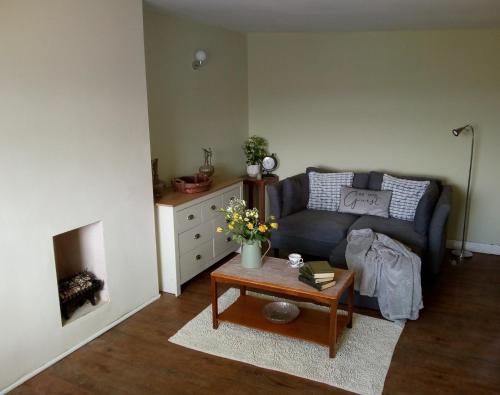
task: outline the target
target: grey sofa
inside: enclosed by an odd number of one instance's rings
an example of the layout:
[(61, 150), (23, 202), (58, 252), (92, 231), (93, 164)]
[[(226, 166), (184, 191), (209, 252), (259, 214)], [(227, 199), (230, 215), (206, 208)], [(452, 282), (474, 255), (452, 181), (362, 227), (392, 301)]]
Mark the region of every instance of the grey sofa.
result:
[[(343, 213), (307, 209), (309, 194), (309, 178), (307, 173), (311, 171), (322, 172), (333, 171), (317, 168), (308, 168), (306, 172), (288, 178), (268, 187), (268, 193), (271, 213), (278, 219), (279, 229), (271, 234), (272, 247), (328, 259), (333, 266), (346, 267), (345, 259), (346, 237), (351, 230), (356, 229), (370, 228), (400, 241), (408, 246), (421, 257), (423, 275), (439, 273), (441, 263), (444, 257), (446, 236), (446, 226), (451, 206), (451, 188), (442, 184), (438, 179), (394, 175), (398, 177), (415, 180), (431, 180), (430, 184), (420, 201), (413, 222), (396, 219), (365, 215), (361, 216)], [(380, 190), (384, 173), (375, 171), (367, 173), (354, 173), (353, 187), (365, 189)], [(356, 304), (367, 307), (378, 308), (375, 300), (357, 295)]]

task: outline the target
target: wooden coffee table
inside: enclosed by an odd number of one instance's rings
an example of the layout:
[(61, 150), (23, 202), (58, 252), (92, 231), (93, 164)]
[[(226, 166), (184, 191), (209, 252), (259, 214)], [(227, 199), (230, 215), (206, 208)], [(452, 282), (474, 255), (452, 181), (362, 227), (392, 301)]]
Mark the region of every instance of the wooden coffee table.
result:
[[(348, 270), (334, 269), (336, 285), (323, 291), (318, 291), (298, 280), (298, 269), (292, 268), (288, 265), (286, 260), (275, 258), (265, 258), (263, 267), (259, 269), (246, 269), (240, 265), (240, 256), (232, 259), (211, 273), (211, 292), (213, 327), (217, 329), (220, 321), (227, 321), (248, 327), (317, 343), (328, 346), (330, 359), (336, 356), (336, 342), (345, 327), (352, 328), (352, 314), (354, 291), (354, 273)], [(262, 308), (270, 301), (265, 299), (252, 296), (246, 294), (247, 287), (257, 290), (261, 290), (282, 296), (291, 296), (306, 301), (330, 306), (330, 312), (300, 307), (301, 311), (297, 319), (288, 324), (275, 324), (268, 321), (262, 314)], [(237, 300), (222, 313), (218, 314), (218, 293), (217, 289), (219, 282), (234, 285), (240, 288), (240, 295)], [(348, 315), (337, 315), (337, 309), (340, 297), (344, 292), (348, 292)]]

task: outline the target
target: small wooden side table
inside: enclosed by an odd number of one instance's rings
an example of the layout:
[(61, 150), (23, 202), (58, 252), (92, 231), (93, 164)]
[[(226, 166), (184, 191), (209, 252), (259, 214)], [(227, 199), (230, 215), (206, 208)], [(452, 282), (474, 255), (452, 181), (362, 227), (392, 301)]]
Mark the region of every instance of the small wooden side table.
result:
[(271, 185), (279, 182), (279, 177), (276, 175), (267, 175), (269, 176), (264, 176), (260, 179), (250, 177), (246, 176), (243, 177), (243, 184), (248, 186), (249, 194), (249, 198), (248, 207), (253, 208), (255, 204), (254, 193), (254, 189), (257, 188), (258, 192), (258, 204), (259, 218), (265, 219), (265, 189), (266, 185)]

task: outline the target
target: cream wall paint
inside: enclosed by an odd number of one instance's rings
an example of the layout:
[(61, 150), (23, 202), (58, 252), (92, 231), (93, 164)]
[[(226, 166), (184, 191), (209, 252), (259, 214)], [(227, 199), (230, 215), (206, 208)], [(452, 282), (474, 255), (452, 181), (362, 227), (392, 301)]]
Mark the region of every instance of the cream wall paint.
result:
[(320, 165), (341, 169), (384, 170), (400, 173), (441, 177), (455, 187), (455, 203), (450, 225), (449, 238), (460, 239), (461, 216), (468, 164), (470, 135), (453, 138), (450, 129), (472, 122), (477, 130), (477, 152), (474, 166), (473, 192), (468, 240), (475, 242), (500, 244), (500, 207), (497, 201), (500, 191), (498, 172), (500, 165), (500, 30), (478, 30), (296, 34), (248, 34), (249, 90), (249, 133), (266, 136), (270, 142), (271, 151), (276, 152), (281, 160), (279, 175), (285, 177), (304, 171), (307, 166)]
[[(146, 88), (141, 0), (1, 0), (0, 5), (0, 244), (0, 392), (14, 382), (79, 344), (120, 318), (158, 295)], [(52, 236), (101, 219), (102, 223), (110, 302), (67, 326), (61, 327)]]
[[(247, 57), (246, 38), (244, 34), (205, 25), (181, 18), (158, 14), (146, 10), (144, 21), (151, 143), (152, 157), (158, 157), (160, 178), (170, 183), (170, 177), (195, 174), (203, 161), (202, 147), (212, 147), (214, 154), (214, 163), (217, 175), (228, 175), (241, 174), (244, 170), (244, 159), (240, 148), (248, 133)], [(191, 66), (195, 50), (199, 48), (205, 49), (208, 54), (207, 64), (195, 72)]]

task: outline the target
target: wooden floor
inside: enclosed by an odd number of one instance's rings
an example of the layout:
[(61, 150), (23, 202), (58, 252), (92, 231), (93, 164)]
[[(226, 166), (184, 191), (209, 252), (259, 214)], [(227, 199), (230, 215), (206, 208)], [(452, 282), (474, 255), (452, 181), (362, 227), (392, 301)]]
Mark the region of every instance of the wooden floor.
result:
[[(165, 293), (159, 300), (14, 390), (12, 394), (216, 394), (338, 394), (347, 392), (318, 383), (194, 351), (170, 343), (166, 340), (210, 303), (208, 272), (187, 283), (179, 299)], [(458, 266), (445, 263), (442, 275), (424, 291), (424, 309), (419, 320), (407, 324), (397, 345), (385, 384), (384, 392), (388, 394), (467, 394), (500, 393), (500, 256), (478, 255)]]

